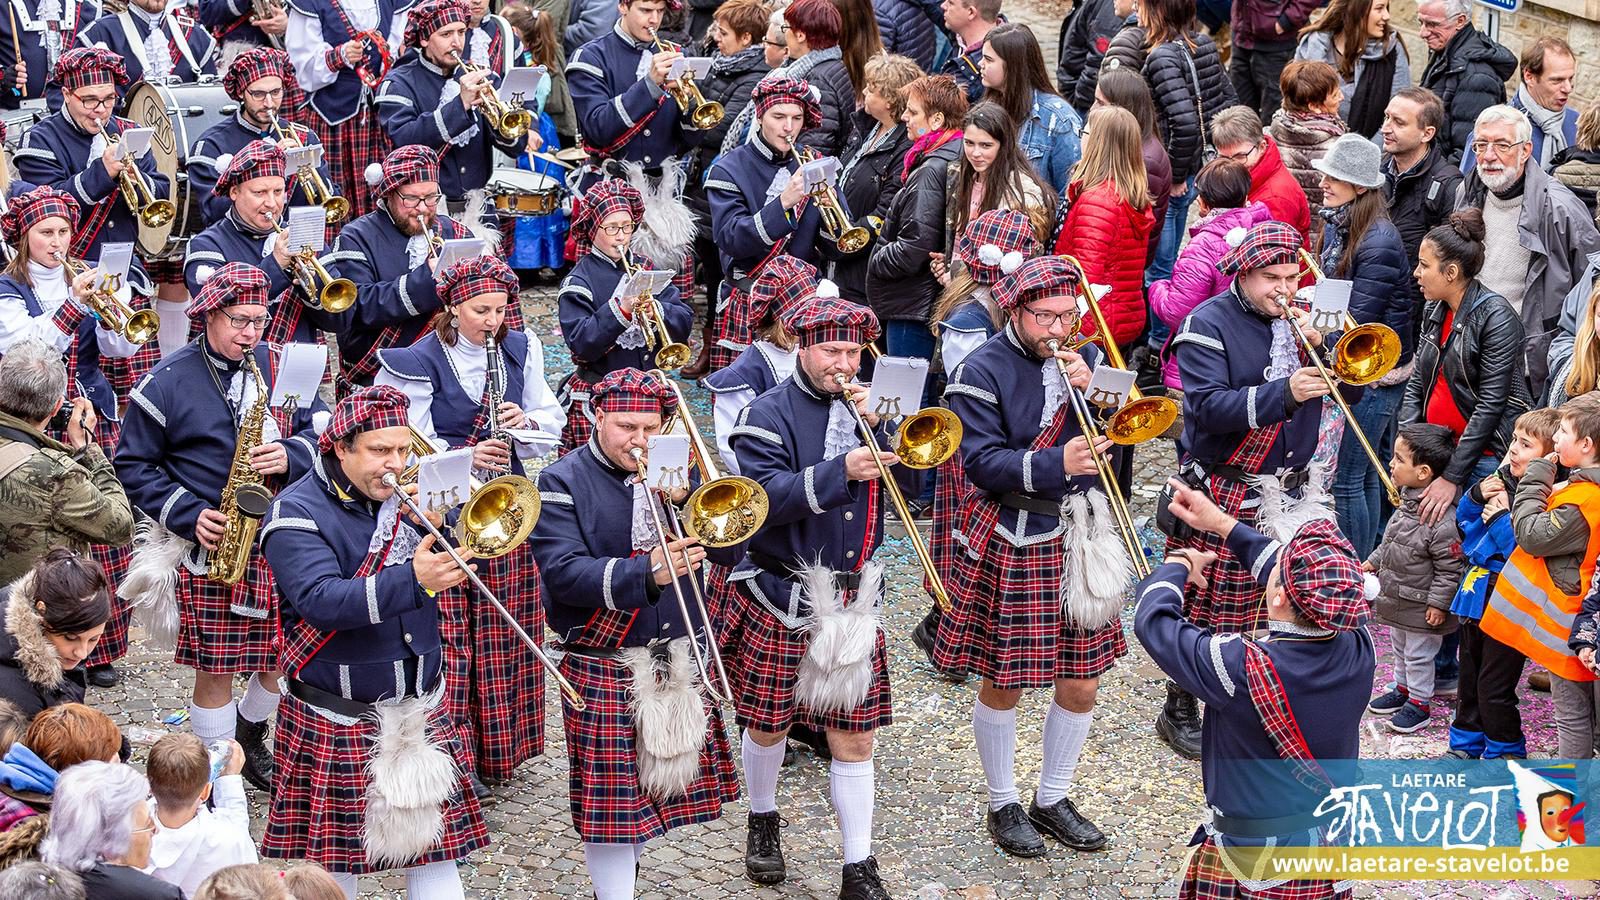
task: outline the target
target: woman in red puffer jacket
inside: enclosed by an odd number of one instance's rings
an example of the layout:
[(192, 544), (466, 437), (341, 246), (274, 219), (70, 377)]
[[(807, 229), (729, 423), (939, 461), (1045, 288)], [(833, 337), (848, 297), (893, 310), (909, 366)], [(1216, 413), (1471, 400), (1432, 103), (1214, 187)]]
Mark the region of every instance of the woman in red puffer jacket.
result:
[[(1126, 109), (1108, 106), (1092, 110), (1084, 131), (1083, 155), (1073, 170), (1067, 190), (1067, 213), (1055, 251), (1078, 258), (1090, 285), (1109, 285), (1111, 289), (1099, 303), (1115, 342), (1123, 348), (1132, 344), (1145, 329), (1147, 310), (1143, 289), (1149, 235), (1155, 224), (1142, 150), (1141, 125)], [(1092, 318), (1086, 318), (1084, 332), (1093, 332)]]

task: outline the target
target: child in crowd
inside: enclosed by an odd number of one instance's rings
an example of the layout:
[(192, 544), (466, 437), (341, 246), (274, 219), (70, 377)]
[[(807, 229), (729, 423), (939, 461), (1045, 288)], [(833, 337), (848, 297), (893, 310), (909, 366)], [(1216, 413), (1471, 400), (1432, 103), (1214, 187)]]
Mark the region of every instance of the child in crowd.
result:
[[(149, 874), (183, 889), (186, 895), (195, 896), (202, 882), (213, 872), (238, 864), (259, 861), (250, 829), (250, 818), (241, 775), (245, 757), (239, 744), (233, 741), (231, 757), (213, 781), (210, 755), (205, 745), (194, 734), (180, 733), (163, 736), (150, 749), (147, 771), (153, 798), (152, 813), (160, 826), (152, 838)], [(215, 809), (206, 809), (207, 799), (212, 799)]]
[[(1591, 584), (1600, 552), (1600, 392), (1590, 392), (1560, 406), (1561, 420), (1554, 437), (1554, 453), (1531, 461), (1518, 485), (1511, 511), (1517, 548), (1508, 559), (1482, 620), (1483, 631), (1545, 666), (1551, 672), (1559, 759), (1589, 759), (1595, 754), (1597, 710), (1594, 674), (1569, 647), (1571, 625)], [(1557, 464), (1569, 469), (1568, 481), (1557, 484)]]
[(1460, 619), (1460, 686), (1455, 718), (1450, 729), (1448, 756), (1460, 759), (1526, 758), (1526, 749), (1516, 691), (1527, 657), (1486, 633), (1479, 627), (1489, 597), (1494, 591), (1500, 572), (1516, 545), (1510, 508), (1511, 500), (1530, 462), (1554, 452), (1554, 435), (1562, 419), (1558, 409), (1543, 408), (1523, 413), (1516, 421), (1504, 465), (1465, 492), (1459, 503), (1456, 518), (1462, 537), (1462, 549), (1468, 566), (1450, 610)]
[(1434, 682), (1434, 660), (1445, 636), (1458, 627), (1448, 611), (1465, 565), (1461, 552), (1460, 535), (1453, 517), (1446, 517), (1431, 526), (1423, 522), (1418, 510), (1423, 491), (1446, 470), (1454, 449), (1454, 435), (1448, 427), (1423, 423), (1401, 426), (1390, 463), (1391, 475), (1403, 498), (1391, 519), (1381, 542), (1363, 565), (1364, 570), (1377, 573), (1381, 587), (1372, 607), (1375, 620), (1389, 626), (1394, 660), (1395, 688), (1371, 701), (1368, 708), (1374, 714), (1389, 716), (1388, 729), (1401, 733), (1415, 732), (1430, 722)]

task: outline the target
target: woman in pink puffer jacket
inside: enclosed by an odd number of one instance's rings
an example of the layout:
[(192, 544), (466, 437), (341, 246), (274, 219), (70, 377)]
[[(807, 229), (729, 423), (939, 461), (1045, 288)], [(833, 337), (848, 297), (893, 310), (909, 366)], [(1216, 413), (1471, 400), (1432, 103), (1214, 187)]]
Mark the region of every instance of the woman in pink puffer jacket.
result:
[[(1249, 168), (1233, 160), (1219, 159), (1206, 165), (1196, 177), (1197, 203), (1201, 218), (1190, 230), (1190, 238), (1177, 257), (1170, 279), (1153, 281), (1148, 288), (1151, 311), (1176, 332), (1190, 312), (1204, 302), (1228, 289), (1232, 279), (1218, 271), (1217, 264), (1230, 248), (1229, 233), (1236, 231), (1239, 240), (1252, 225), (1272, 218), (1261, 202), (1247, 203), (1250, 186)], [(1163, 381), (1169, 390), (1182, 390), (1175, 360), (1167, 356), (1163, 350)]]

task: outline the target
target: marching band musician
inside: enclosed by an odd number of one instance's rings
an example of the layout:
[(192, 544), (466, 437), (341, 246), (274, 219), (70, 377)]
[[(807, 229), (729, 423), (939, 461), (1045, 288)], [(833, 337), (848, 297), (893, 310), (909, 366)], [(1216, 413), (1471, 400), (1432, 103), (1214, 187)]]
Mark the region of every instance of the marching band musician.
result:
[[(212, 190), (228, 202), (226, 215), (190, 240), (184, 262), (186, 284), (191, 295), (197, 296), (207, 281), (229, 261), (246, 262), (260, 269), (267, 276), (269, 307), (280, 303), (280, 295), (291, 286), (289, 242), (276, 232), (285, 207), (285, 154), (277, 145), (256, 139), (228, 158)], [(311, 341), (309, 326), (293, 338)], [(283, 310), (274, 310), (275, 319)]]
[[(651, 261), (630, 256), (630, 246), (645, 214), (642, 196), (636, 188), (618, 179), (606, 179), (589, 189), (571, 227), (577, 260), (558, 290), (558, 309), (562, 335), (571, 352), (575, 370), (560, 384), (560, 396), (567, 414), (560, 452), (564, 454), (587, 443), (592, 425), (589, 412), (590, 389), (606, 375), (623, 368), (654, 368), (650, 324), (642, 320), (637, 296), (618, 296), (618, 290), (630, 264), (648, 270)], [(675, 342), (687, 341), (694, 315), (675, 286), (668, 285), (655, 296), (654, 306), (662, 313), (666, 331)]]
[(464, 56), (472, 64), (489, 68), (499, 78), (503, 79), (507, 71), (515, 65), (515, 59), (520, 49), (520, 38), (510, 24), (503, 16), (489, 11), (489, 0), (466, 0), (469, 11), (468, 27)]
[[(228, 67), (222, 82), (226, 95), (239, 106), (234, 114), (207, 129), (195, 142), (186, 165), (191, 195), (199, 197), (204, 224), (210, 226), (223, 219), (229, 208), (228, 192), (214, 192), (213, 187), (228, 158), (239, 153), (246, 145), (254, 141), (278, 142), (280, 137), (273, 123), (284, 129), (284, 137), (302, 146), (319, 145), (321, 141), (315, 132), (303, 125), (288, 121), (289, 98), (296, 90), (290, 61), (285, 51), (269, 48), (253, 48), (240, 53)], [(304, 186), (290, 173), (288, 182), (290, 205), (308, 204), (312, 201)], [(318, 168), (323, 181), (337, 194), (328, 167), (326, 153)], [(286, 140), (284, 150), (292, 146)]]
[(468, 71), (455, 78), (467, 34), (469, 10), (464, 0), (423, 0), (409, 10), (404, 45), (418, 51), (388, 73), (374, 100), (382, 126), (396, 146), (415, 144), (431, 147), (440, 153), (440, 185), (453, 215), (460, 215), (466, 208), (468, 191), (483, 190), (494, 167), (495, 147), (513, 157), (541, 146), (536, 129), (530, 129), (526, 136), (506, 140), (480, 109), (485, 96), (494, 89), (498, 79), (487, 69)]
[[(563, 421), (562, 411), (545, 379), (542, 345), (521, 330), (505, 327), (506, 309), (518, 296), (518, 276), (504, 261), (488, 255), (459, 260), (438, 273), (438, 290), (446, 312), (435, 320), (435, 329), (411, 346), (379, 350), (381, 368), (373, 383), (399, 389), (409, 400), (408, 420), (422, 435), (451, 449), (472, 447), (477, 476), (485, 482), (502, 473), (525, 475), (524, 462), (555, 450)], [(471, 585), (441, 595), (449, 705), (474, 765), (469, 771), (476, 792), (484, 785), (502, 782), (523, 762), (544, 752), (543, 669), (499, 614)], [(536, 635), (544, 629), (539, 574), (530, 545), (525, 544), (500, 557), (479, 561), (480, 577), (524, 627)], [(513, 439), (505, 429), (526, 429), (528, 440)], [(495, 340), (495, 359), (487, 357), (486, 336)], [(498, 408), (490, 409), (492, 386), (498, 391)]]
[(774, 74), (761, 80), (751, 94), (758, 128), (755, 138), (721, 157), (707, 171), (705, 185), (712, 218), (712, 231), (726, 276), (717, 306), (718, 336), (710, 357), (713, 371), (730, 363), (752, 341), (748, 290), (765, 263), (785, 253), (816, 266), (827, 252), (829, 242), (822, 237), (822, 217), (816, 203), (809, 201), (794, 142), (801, 132), (821, 122), (821, 108), (813, 90), (804, 80)]
[[(743, 737), (742, 754), (750, 806), (745, 873), (758, 884), (777, 884), (786, 878), (775, 793), (791, 724), (825, 730), (832, 754), (829, 785), (844, 847), (842, 900), (886, 897), (871, 850), (874, 786), (874, 730), (892, 721), (884, 639), (879, 626), (883, 569), (870, 559), (882, 539), (885, 500), (877, 466), (896, 466), (899, 457), (864, 447), (848, 403), (854, 403), (871, 427), (883, 432), (878, 417), (865, 408), (867, 389), (850, 381), (858, 371), (862, 346), (878, 337), (879, 327), (871, 309), (833, 298), (812, 298), (796, 311), (790, 323), (801, 345), (793, 377), (752, 401), (730, 438), (743, 474), (763, 486), (771, 503), (765, 525), (746, 545), (746, 557), (728, 578), (735, 589), (723, 619), (731, 626), (723, 637)], [(921, 473), (901, 468), (894, 473), (905, 492), (920, 489)], [(852, 657), (851, 647), (871, 651)]]
[(408, 0), (289, 0), (289, 19), (285, 48), (292, 62), (297, 83), (308, 95), (309, 112), (303, 118), (312, 121), (311, 112), (322, 119), (315, 129), (330, 150), (327, 164), (340, 194), (350, 200), (352, 218), (362, 216), (373, 208), (363, 176), (368, 163), (388, 152), (390, 145), (370, 101), (389, 66), (391, 48), (402, 48)]
[(719, 705), (697, 694), (698, 673), (688, 644), (708, 628), (691, 601), (689, 622), (672, 596), (674, 579), (694, 579), (707, 551), (692, 539), (670, 540), (664, 548), (653, 533), (647, 503), (659, 502), (637, 480), (633, 450), (643, 451), (676, 409), (676, 396), (657, 379), (634, 368), (613, 370), (592, 389), (596, 426), (584, 447), (559, 459), (539, 474), (543, 509), (532, 539), (548, 587), (545, 596), (550, 625), (563, 646), (562, 671), (583, 697), (586, 709), (563, 708), (569, 762), (571, 812), (597, 899), (632, 898), (637, 867), (647, 842), (676, 827), (720, 818), (722, 804), (738, 799), (738, 780)]
[(1164, 564), (1141, 584), (1134, 631), (1159, 668), (1206, 702), (1202, 774), (1208, 821), (1195, 830), (1178, 896), (1187, 900), (1222, 900), (1263, 896), (1339, 900), (1350, 897), (1349, 883), (1273, 878), (1244, 883), (1227, 853), (1240, 848), (1314, 847), (1323, 841), (1314, 812), (1332, 784), (1321, 761), (1348, 761), (1360, 756), (1360, 723), (1372, 691), (1375, 656), (1372, 637), (1362, 623), (1369, 617), (1359, 560), (1331, 518), (1311, 519), (1282, 545), (1221, 510), (1198, 490), (1175, 484), (1171, 512), (1187, 524), (1224, 542), (1236, 558), (1250, 561), (1258, 589), (1264, 589), (1267, 630), (1264, 637), (1218, 632), (1193, 623), (1182, 612), (1186, 589), (1203, 586), (1218, 554), (1192, 548), (1169, 549)]
[[(101, 364), (103, 359), (132, 357), (140, 348), (93, 316), (85, 301), (99, 274), (88, 270), (71, 279), (61, 257), (67, 255), (79, 217), (79, 205), (72, 196), (45, 185), (12, 199), (0, 222), (0, 234), (15, 253), (0, 279), (0, 355), (22, 340), (39, 340), (64, 354), (68, 374), (67, 400), (83, 396), (93, 407), (93, 444), (109, 452), (116, 447), (121, 427), (120, 404)], [(126, 655), (131, 608), (113, 589), (111, 597), (113, 614), (102, 637), (85, 662), (91, 682), (103, 688), (115, 683), (112, 664)], [(120, 571), (126, 566), (127, 543), (113, 545), (95, 544), (88, 548), (102, 566)], [(126, 285), (118, 289), (120, 301), (131, 299)]]
[[(1285, 317), (1301, 276), (1298, 231), (1280, 222), (1259, 222), (1220, 260), (1219, 270), (1234, 277), (1230, 290), (1196, 307), (1169, 344), (1184, 385), (1181, 475), (1192, 484), (1200, 483), (1225, 512), (1272, 535), (1281, 522), (1303, 517), (1321, 487), (1318, 475), (1307, 469), (1318, 442), (1327, 384), (1305, 356), (1290, 328), (1297, 327), (1314, 348), (1323, 341), (1302, 310), (1292, 310), (1296, 326)], [(1253, 631), (1263, 626), (1265, 616), (1254, 571), (1216, 536), (1199, 533), (1170, 544), (1219, 554), (1205, 581), (1188, 592), (1183, 613), (1194, 624), (1220, 634)], [(1200, 758), (1200, 722), (1194, 694), (1169, 681), (1167, 702), (1156, 722), (1157, 734), (1183, 756)]]
[(282, 49), (288, 21), (287, 7), (281, 0), (196, 0), (196, 8), (200, 22), (213, 33), (219, 43), (217, 69), (227, 70), (238, 56), (254, 48)]
[[(191, 304), (188, 315), (203, 321), (202, 335), (165, 359), (135, 387), (114, 464), (134, 506), (156, 524), (155, 532), (137, 548), (124, 589), (156, 622), (171, 621), (176, 603), (177, 664), (196, 670), (189, 722), (202, 741), (236, 738), (245, 749), (245, 778), (262, 790), (270, 790), (273, 760), (264, 743), (268, 722), (278, 705), (275, 599), (271, 574), (263, 557), (249, 547), (245, 575), (236, 585), (210, 579), (210, 551), (225, 550), (240, 524), (223, 511), (226, 495), (241, 477), (281, 484), (309, 470), (315, 457), (315, 419), (326, 417), (326, 406), (316, 397), (301, 401), (291, 413), (282, 407), (266, 409), (267, 397), (276, 381), (279, 352), (259, 340), (269, 318), (266, 275), (252, 265), (231, 261), (213, 274)], [(253, 673), (243, 698), (235, 705), (231, 687), (236, 673)], [(247, 426), (261, 413), (259, 445), (239, 447), (241, 441), (255, 436)], [(175, 588), (153, 586), (170, 581), (176, 568)]]
[(404, 866), (409, 898), (462, 898), (464, 894), (455, 861), (488, 844), (487, 827), (464, 774), (470, 770), (467, 755), (443, 699), (445, 688), (437, 595), (464, 583), (465, 572), (408, 518), (385, 476), (399, 477), (406, 466), (410, 443), (405, 394), (387, 386), (361, 388), (343, 399), (320, 437), (312, 472), (285, 488), (275, 499), (262, 532), (263, 552), (277, 573), (286, 693), (279, 710), (274, 752), (280, 771), (262, 846), (264, 857), (313, 861), (330, 871), (348, 896), (358, 895), (358, 876)]
[[(16, 109), (25, 101), (46, 98), (47, 83), (61, 55), (78, 45), (78, 35), (101, 15), (100, 4), (89, 0), (7, 0), (8, 12), (0, 17), (0, 109)], [(51, 107), (58, 106), (59, 98), (51, 98)]]
[[(973, 727), (989, 793), (988, 830), (1000, 849), (1019, 857), (1038, 857), (1047, 851), (1040, 830), (1079, 852), (1104, 849), (1107, 839), (1066, 795), (1088, 734), (1100, 676), (1128, 651), (1119, 616), (1132, 582), (1132, 563), (1115, 530), (1094, 457), (1075, 410), (1088, 412), (1080, 397), (1102, 355), (1086, 346), (1080, 353), (1065, 348), (1087, 312), (1078, 291), (1080, 271), (1060, 256), (1033, 258), (994, 285), (992, 298), (1007, 317), (1003, 331), (969, 354), (953, 372), (945, 396), (964, 428), (960, 455), (971, 484), (954, 519), (959, 539), (947, 578), (953, 607), (938, 626), (934, 657), (940, 670), (983, 677), (973, 710)], [(1024, 812), (1015, 783), (1016, 706), (1027, 688), (1054, 688), (1054, 701), (1046, 715), (1040, 782), (1031, 807)], [(1101, 436), (1094, 449), (1108, 455), (1112, 443)]]
[(126, 61), (129, 79), (135, 81), (194, 83), (203, 75), (216, 75), (216, 42), (209, 30), (200, 23), (191, 5), (169, 6), (168, 0), (129, 0), (126, 10), (99, 19), (79, 34), (79, 41), (86, 47), (100, 47), (110, 50)]

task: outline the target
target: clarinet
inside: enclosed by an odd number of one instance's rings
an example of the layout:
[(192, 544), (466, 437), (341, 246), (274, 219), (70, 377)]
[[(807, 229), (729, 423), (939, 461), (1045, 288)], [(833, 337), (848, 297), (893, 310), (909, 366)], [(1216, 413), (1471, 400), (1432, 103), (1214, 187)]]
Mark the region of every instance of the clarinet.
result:
[(504, 441), (508, 446), (512, 443), (509, 434), (499, 425), (499, 410), (504, 400), (507, 379), (504, 360), (498, 349), (497, 342), (492, 332), (486, 334), (484, 343), (486, 355), (485, 387), (488, 427), (488, 439)]

